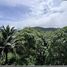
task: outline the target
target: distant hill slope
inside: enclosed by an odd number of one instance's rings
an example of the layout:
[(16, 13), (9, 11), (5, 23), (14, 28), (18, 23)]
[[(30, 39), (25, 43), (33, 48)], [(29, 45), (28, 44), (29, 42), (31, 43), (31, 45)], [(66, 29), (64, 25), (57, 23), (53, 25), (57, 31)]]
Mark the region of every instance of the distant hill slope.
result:
[(32, 28), (43, 31), (55, 31), (60, 28), (49, 28), (37, 27), (32, 27)]

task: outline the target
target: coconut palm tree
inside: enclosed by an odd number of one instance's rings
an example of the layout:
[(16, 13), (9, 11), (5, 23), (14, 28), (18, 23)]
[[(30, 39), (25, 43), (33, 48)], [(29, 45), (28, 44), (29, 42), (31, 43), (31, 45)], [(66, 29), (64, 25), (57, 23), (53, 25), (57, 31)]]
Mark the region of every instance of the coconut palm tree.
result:
[(13, 35), (15, 32), (15, 30), (13, 26), (11, 29), (9, 25), (5, 26), (7, 27), (2, 26), (0, 29), (0, 31), (2, 35), (0, 43), (0, 46), (2, 54), (5, 53), (6, 58), (5, 59), (5, 64), (8, 64), (8, 54), (9, 50), (13, 49), (14, 48), (14, 44), (12, 44), (13, 36)]

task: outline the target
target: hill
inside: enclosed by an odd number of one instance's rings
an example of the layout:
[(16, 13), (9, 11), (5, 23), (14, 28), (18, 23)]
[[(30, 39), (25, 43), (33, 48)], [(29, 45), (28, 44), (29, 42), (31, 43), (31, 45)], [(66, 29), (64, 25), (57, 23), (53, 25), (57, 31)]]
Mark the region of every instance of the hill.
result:
[(55, 31), (60, 28), (49, 28), (37, 27), (31, 27), (37, 30), (46, 31)]

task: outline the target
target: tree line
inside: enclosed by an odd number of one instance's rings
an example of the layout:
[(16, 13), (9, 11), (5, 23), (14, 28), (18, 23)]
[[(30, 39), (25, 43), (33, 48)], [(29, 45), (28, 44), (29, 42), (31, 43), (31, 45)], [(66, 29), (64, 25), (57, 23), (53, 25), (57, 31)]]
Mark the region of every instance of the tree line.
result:
[(13, 27), (10, 27), (9, 25), (5, 27), (4, 26), (0, 27), (0, 64), (3, 65), (7, 65), (5, 64), (10, 65), (14, 65), (12, 64), (17, 65), (67, 65), (67, 27), (59, 28), (54, 31), (46, 31), (40, 30), (33, 28), (29, 27), (23, 28), (25, 29), (18, 30)]

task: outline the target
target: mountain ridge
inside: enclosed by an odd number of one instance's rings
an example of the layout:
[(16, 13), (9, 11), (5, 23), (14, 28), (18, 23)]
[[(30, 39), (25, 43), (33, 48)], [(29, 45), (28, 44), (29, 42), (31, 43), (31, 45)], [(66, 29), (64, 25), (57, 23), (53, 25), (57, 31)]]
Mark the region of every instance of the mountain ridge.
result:
[(57, 29), (61, 29), (59, 28), (50, 28), (38, 27), (31, 27), (34, 29), (44, 31), (56, 31)]

